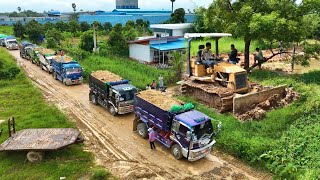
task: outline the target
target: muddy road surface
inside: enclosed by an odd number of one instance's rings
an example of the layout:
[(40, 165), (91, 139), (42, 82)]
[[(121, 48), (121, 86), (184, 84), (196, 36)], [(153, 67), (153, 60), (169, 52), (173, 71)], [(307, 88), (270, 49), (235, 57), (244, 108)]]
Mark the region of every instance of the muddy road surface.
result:
[(189, 162), (185, 160), (177, 160), (172, 157), (170, 150), (157, 143), (156, 144), (157, 150), (151, 150), (148, 141), (139, 137), (137, 133), (132, 131), (132, 123), (134, 116), (133, 114), (125, 115), (113, 116), (102, 107), (91, 104), (88, 99), (89, 89), (88, 85), (65, 86), (61, 82), (54, 80), (52, 76), (29, 61), (20, 58), (19, 51), (9, 51), (16, 58), (17, 62), (25, 71), (27, 75), (32, 81), (43, 93), (45, 98), (49, 103), (53, 103), (60, 109), (64, 111), (77, 125), (85, 137), (85, 149), (94, 153), (97, 163), (107, 168), (115, 175), (123, 179), (271, 179), (270, 174), (259, 172), (251, 168), (228, 156), (223, 156), (215, 150), (211, 154), (204, 158), (195, 162)]

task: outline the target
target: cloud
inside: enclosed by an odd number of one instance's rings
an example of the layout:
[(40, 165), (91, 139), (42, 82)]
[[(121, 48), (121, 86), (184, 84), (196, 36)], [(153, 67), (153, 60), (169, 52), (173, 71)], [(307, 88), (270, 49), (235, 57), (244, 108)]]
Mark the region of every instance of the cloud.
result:
[[(115, 9), (115, 0), (95, 0), (89, 1), (91, 0), (14, 0), (8, 1), (10, 0), (0, 0), (0, 12), (8, 12), (17, 11), (17, 7), (21, 7), (23, 11), (24, 10), (32, 10), (40, 12), (47, 11), (52, 9), (57, 10), (64, 12), (68, 12), (72, 11), (71, 3), (76, 3), (78, 12), (80, 9), (85, 10), (91, 10), (89, 11), (100, 10), (110, 11)], [(142, 9), (171, 9), (171, 0), (139, 0), (139, 7)], [(176, 0), (174, 4), (174, 8), (194, 9), (198, 5), (209, 4), (213, 0)]]

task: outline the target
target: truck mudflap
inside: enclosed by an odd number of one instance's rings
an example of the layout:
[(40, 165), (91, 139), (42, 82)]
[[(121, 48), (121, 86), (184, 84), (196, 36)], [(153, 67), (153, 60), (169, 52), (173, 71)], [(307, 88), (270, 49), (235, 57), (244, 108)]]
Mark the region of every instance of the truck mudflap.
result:
[[(200, 159), (211, 153), (212, 147), (216, 142), (215, 140), (212, 140), (212, 142), (205, 146), (204, 147), (192, 150), (189, 151), (189, 154), (188, 161), (195, 161)], [(187, 158), (188, 154), (188, 149), (186, 148), (182, 148), (182, 152), (183, 156)]]

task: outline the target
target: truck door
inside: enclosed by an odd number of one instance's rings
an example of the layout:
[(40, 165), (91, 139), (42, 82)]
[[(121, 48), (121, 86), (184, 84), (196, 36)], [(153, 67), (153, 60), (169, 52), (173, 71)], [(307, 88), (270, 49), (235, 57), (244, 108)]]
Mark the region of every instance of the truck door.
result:
[(187, 135), (187, 132), (191, 130), (183, 124), (182, 124), (178, 121), (177, 120), (173, 120), (172, 129), (172, 134), (173, 132), (176, 139), (177, 140), (178, 140), (181, 145), (186, 148), (187, 146), (188, 148), (189, 142), (186, 135)]

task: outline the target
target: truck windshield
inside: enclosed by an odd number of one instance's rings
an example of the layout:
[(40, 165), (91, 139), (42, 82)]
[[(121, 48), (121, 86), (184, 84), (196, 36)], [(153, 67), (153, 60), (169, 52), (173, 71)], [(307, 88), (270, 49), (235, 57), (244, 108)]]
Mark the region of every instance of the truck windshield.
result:
[(137, 92), (137, 90), (135, 89), (131, 89), (133, 90), (125, 91), (120, 92), (120, 93), (121, 96), (120, 101), (129, 101), (134, 99), (134, 94), (138, 93)]
[(203, 138), (202, 137), (206, 134), (212, 134), (213, 132), (213, 127), (211, 121), (209, 121), (211, 120), (207, 121), (203, 124), (198, 125), (194, 127), (193, 126), (194, 131), (194, 135), (196, 135), (197, 139)]
[(81, 73), (81, 68), (69, 68), (67, 69), (66, 70), (66, 74), (69, 75), (70, 74)]
[(17, 44), (17, 42), (15, 41), (8, 41), (9, 44)]

